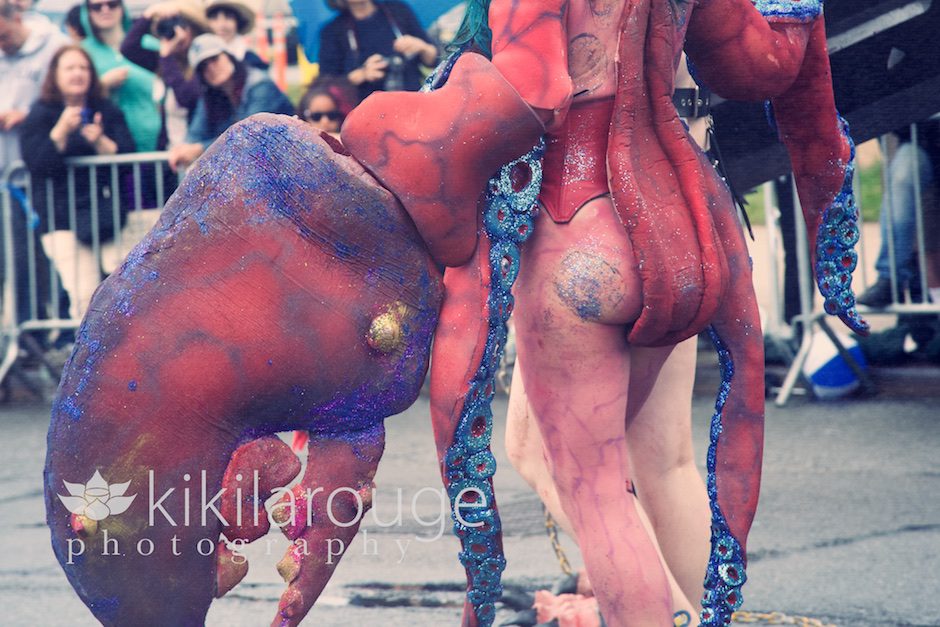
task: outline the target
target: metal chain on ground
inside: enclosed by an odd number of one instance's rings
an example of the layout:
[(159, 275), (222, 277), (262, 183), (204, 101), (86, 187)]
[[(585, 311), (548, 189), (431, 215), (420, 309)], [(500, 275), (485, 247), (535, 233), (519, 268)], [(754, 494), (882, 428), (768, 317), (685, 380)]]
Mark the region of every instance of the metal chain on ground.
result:
[(836, 625), (829, 623), (825, 623), (819, 619), (803, 616), (789, 615), (779, 611), (767, 612), (735, 611), (732, 616), (732, 623), (751, 624), (792, 625), (798, 625), (802, 627), (836, 627)]
[(573, 571), (558, 537), (558, 528), (547, 507), (543, 503), (543, 508), (545, 519), (545, 526), (546, 532), (559, 563), (560, 568), (565, 575), (571, 575)]

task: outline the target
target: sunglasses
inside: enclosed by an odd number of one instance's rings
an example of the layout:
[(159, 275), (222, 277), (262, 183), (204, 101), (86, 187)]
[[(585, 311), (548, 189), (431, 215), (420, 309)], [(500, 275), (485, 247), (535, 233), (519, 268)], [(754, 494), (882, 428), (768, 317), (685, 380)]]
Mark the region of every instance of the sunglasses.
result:
[(318, 122), (325, 117), (327, 119), (331, 121), (339, 121), (342, 117), (340, 111), (335, 111), (323, 112), (311, 112), (309, 111), (305, 113), (305, 120), (312, 122)]
[(107, 0), (103, 2), (93, 3), (88, 3), (88, 7), (90, 11), (95, 12), (100, 12), (107, 8), (111, 10), (115, 10), (119, 9), (122, 5), (122, 0)]

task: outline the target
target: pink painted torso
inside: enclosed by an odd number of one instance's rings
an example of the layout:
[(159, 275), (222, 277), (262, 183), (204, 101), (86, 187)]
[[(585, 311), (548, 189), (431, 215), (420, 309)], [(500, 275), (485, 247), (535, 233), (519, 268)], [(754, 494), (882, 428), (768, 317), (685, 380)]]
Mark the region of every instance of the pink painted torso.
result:
[(566, 22), (568, 42), (568, 70), (573, 86), (573, 98), (575, 102), (600, 99), (613, 96), (616, 91), (616, 61), (621, 17), (627, 3), (617, 0), (582, 0), (570, 2)]
[[(574, 101), (599, 99), (613, 96), (618, 89), (616, 63), (623, 16), (625, 11), (634, 11), (645, 2), (614, 0), (576, 0), (569, 3), (566, 22), (568, 44), (567, 51), (568, 72), (572, 80)], [(674, 70), (678, 65), (689, 16), (694, 3), (690, 1), (654, 0), (668, 3), (677, 34), (671, 43), (675, 59)], [(631, 89), (631, 85), (621, 85), (619, 89)], [(641, 76), (637, 75), (636, 86), (640, 85)], [(629, 22), (626, 26), (628, 34), (630, 26)]]
[[(567, 37), (567, 70), (572, 82), (572, 99), (570, 108), (563, 121), (548, 133), (544, 164), (545, 174), (540, 202), (542, 207), (557, 224), (570, 221), (580, 208), (590, 200), (609, 193), (606, 163), (608, 129), (613, 99), (618, 90), (643, 90), (642, 76), (638, 74), (634, 80), (618, 86), (617, 53), (625, 10), (635, 10), (636, 3), (615, 0), (583, 0), (570, 3), (565, 22)], [(689, 3), (676, 6), (673, 0), (657, 0), (669, 3), (677, 32), (672, 44), (677, 64), (681, 51)]]

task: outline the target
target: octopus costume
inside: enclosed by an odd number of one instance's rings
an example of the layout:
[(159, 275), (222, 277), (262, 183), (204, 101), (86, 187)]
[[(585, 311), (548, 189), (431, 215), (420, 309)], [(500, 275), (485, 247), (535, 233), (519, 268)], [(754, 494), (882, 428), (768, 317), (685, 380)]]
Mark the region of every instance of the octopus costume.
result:
[[(741, 601), (747, 535), (757, 502), (763, 421), (762, 342), (744, 242), (728, 191), (687, 134), (671, 104), (672, 78), (683, 43), (702, 80), (717, 93), (734, 98), (770, 99), (781, 136), (789, 148), (815, 251), (816, 273), (830, 311), (861, 331), (849, 284), (858, 230), (850, 192), (852, 146), (833, 106), (820, 2), (725, 0), (492, 0), (492, 63), (475, 51), (452, 57), (434, 74), (430, 93), (377, 93), (348, 117), (341, 144), (292, 118), (261, 114), (234, 126), (206, 152), (168, 203), (160, 222), (95, 293), (54, 402), (45, 475), (47, 517), (55, 553), (76, 591), (100, 622), (110, 625), (202, 625), (211, 600), (233, 588), (248, 570), (236, 549), (278, 525), (293, 543), (277, 568), (287, 583), (273, 625), (297, 625), (309, 611), (338, 562), (326, 559), (327, 540), (351, 541), (371, 497), (372, 479), (384, 447), (383, 420), (415, 402), (426, 371), (434, 337), (430, 404), (442, 475), (452, 502), (468, 587), (463, 625), (492, 624), (504, 562), (493, 484), (490, 403), (524, 243), (533, 231), (536, 195), (553, 222), (577, 221), (584, 202), (610, 195), (619, 222), (607, 230), (628, 242), (634, 258), (622, 259), (639, 276), (636, 310), (623, 340), (637, 346), (669, 345), (710, 327), (721, 357), (723, 374), (708, 459), (713, 535), (702, 622), (724, 625)], [(588, 271), (567, 299), (582, 320), (597, 320), (606, 305), (590, 287), (597, 278)], [(306, 470), (294, 488), (283, 489), (300, 470), (298, 459), (274, 434), (296, 428), (311, 432)], [(538, 398), (536, 377), (564, 374), (563, 364), (544, 364), (529, 333), (530, 391)], [(601, 49), (615, 74), (568, 73), (573, 60), (585, 71)], [(608, 622), (631, 620), (601, 598)], [(269, 519), (261, 505), (273, 491), (281, 496)], [(471, 32), (479, 50), (487, 51), (488, 29)], [(487, 3), (470, 2), (470, 18), (486, 15)], [(540, 136), (549, 129), (543, 179)], [(575, 89), (596, 78), (591, 99)], [(565, 333), (540, 320), (547, 333)]]

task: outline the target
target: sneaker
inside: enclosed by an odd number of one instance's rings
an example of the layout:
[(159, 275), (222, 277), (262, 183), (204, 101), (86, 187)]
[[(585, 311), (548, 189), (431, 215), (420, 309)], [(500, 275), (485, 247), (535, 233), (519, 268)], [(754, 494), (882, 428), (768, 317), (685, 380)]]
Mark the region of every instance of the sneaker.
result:
[(892, 283), (890, 279), (883, 277), (879, 277), (876, 282), (856, 299), (856, 303), (873, 308), (882, 308), (888, 306), (893, 302), (892, 295)]

